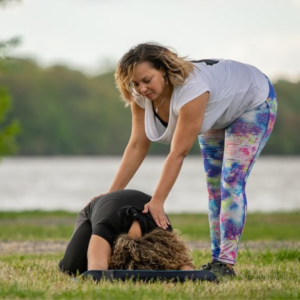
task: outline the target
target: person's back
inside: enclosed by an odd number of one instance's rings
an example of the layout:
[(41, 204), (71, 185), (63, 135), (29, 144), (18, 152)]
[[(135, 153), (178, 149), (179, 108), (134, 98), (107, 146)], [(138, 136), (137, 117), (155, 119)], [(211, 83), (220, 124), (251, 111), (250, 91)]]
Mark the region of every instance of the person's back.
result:
[(269, 90), (268, 80), (264, 74), (255, 67), (250, 65), (231, 60), (218, 59), (214, 60), (205, 60), (194, 63), (195, 67), (192, 73), (187, 77), (184, 85), (177, 88), (178, 97), (174, 98), (173, 106), (177, 115), (182, 106), (201, 94), (208, 91), (210, 96), (206, 106), (204, 118), (201, 128), (200, 133), (204, 133), (209, 129), (218, 129), (225, 128), (246, 111), (253, 109), (263, 103), (267, 97)]
[[(68, 245), (64, 256), (59, 265), (60, 270), (69, 274), (84, 273), (90, 266), (90, 261), (105, 261), (104, 265), (107, 270), (110, 256), (113, 252), (114, 245), (119, 236), (125, 234), (130, 239), (138, 239), (158, 228), (150, 213), (144, 214), (141, 212), (144, 206), (151, 198), (151, 196), (139, 191), (133, 190), (120, 190), (97, 197), (92, 201), (79, 213), (73, 235)], [(170, 233), (173, 231), (171, 224), (168, 229)], [(91, 251), (91, 242), (93, 246)], [(157, 240), (158, 244), (161, 241)]]

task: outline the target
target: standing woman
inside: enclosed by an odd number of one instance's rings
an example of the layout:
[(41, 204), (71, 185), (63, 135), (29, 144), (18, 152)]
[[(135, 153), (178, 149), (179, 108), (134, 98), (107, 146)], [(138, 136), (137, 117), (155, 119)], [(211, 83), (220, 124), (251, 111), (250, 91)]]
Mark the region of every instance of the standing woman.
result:
[(180, 57), (168, 48), (152, 43), (144, 43), (132, 48), (119, 61), (115, 75), (116, 83), (124, 100), (131, 107), (132, 117), (132, 132), (120, 166), (109, 192), (125, 188), (136, 172), (147, 154), (151, 141), (167, 144), (171, 144), (170, 152), (165, 161), (159, 181), (150, 202), (145, 205), (143, 213), (150, 212), (159, 227), (166, 229), (169, 223), (164, 212), (164, 203), (178, 176), (184, 159), (189, 152), (196, 138), (198, 137), (204, 162), (209, 200), (209, 218), (212, 246), (212, 261), (203, 268), (224, 275), (235, 275), (232, 267), (236, 261), (238, 247), (245, 221), (247, 202), (245, 192), (246, 181), (256, 160), (267, 141), (273, 128), (276, 116), (277, 106), (275, 91), (271, 83), (263, 73), (253, 66), (230, 60), (203, 60), (192, 62)]

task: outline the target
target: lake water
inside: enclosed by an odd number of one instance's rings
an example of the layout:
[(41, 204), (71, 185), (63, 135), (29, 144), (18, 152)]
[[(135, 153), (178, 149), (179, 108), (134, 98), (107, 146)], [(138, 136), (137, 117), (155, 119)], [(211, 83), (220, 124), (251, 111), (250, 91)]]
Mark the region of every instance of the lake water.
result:
[[(110, 186), (122, 157), (104, 157), (46, 157), (30, 158), (26, 157), (10, 158), (4, 158), (0, 163), (0, 210), (30, 210), (34, 209), (51, 210), (61, 209), (71, 211), (78, 211), (93, 197), (106, 191)], [(248, 212), (259, 211), (263, 212), (278, 211), (300, 210), (300, 157), (260, 157), (253, 169), (248, 180), (247, 188)], [(185, 159), (183, 167), (178, 179), (166, 202), (165, 207), (166, 212), (207, 212), (207, 196), (206, 185), (201, 156), (190, 156)], [(164, 157), (153, 157), (149, 156), (145, 161), (127, 188), (137, 189), (150, 194), (154, 191), (164, 162)]]

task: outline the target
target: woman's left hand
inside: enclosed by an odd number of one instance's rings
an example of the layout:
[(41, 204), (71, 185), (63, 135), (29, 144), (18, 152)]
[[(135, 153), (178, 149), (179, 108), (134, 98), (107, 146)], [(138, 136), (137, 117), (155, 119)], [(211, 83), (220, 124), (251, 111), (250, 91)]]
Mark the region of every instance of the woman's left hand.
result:
[(149, 211), (158, 226), (164, 229), (167, 229), (170, 224), (169, 220), (168, 220), (166, 215), (164, 211), (163, 202), (152, 198), (151, 201), (146, 204), (145, 203), (144, 209), (142, 212), (142, 213), (146, 213)]

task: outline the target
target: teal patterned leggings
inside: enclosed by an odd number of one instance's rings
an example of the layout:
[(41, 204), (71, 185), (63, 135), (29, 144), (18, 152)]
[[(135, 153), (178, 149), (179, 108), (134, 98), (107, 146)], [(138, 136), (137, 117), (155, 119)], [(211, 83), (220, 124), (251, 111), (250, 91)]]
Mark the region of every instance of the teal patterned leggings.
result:
[(209, 220), (211, 239), (212, 255), (212, 259), (221, 261), (230, 264), (235, 264), (237, 256), (238, 248), (246, 217), (247, 201), (245, 190), (246, 182), (252, 168), (256, 160), (266, 143), (272, 131), (275, 122), (277, 110), (277, 103), (275, 91), (271, 83), (269, 81), (270, 91), (267, 100), (262, 104), (254, 109), (246, 112), (225, 129), (215, 130), (211, 130), (206, 133), (199, 136), (199, 141), (205, 168), (209, 202)]

